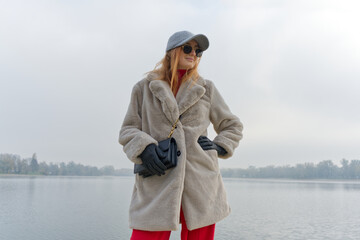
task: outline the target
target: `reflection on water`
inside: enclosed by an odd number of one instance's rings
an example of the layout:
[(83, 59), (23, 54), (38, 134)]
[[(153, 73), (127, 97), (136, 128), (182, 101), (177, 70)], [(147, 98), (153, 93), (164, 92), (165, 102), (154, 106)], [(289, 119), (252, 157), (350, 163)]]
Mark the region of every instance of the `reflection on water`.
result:
[[(360, 228), (355, 226), (360, 226), (360, 208), (357, 202), (360, 200), (360, 182), (332, 181), (304, 181), (282, 180), (245, 180), (234, 179), (226, 181), (229, 196), (229, 200), (235, 213), (221, 223), (224, 228), (233, 235), (240, 233), (241, 239), (359, 239), (360, 233)], [(234, 223), (243, 230), (237, 232), (231, 229), (231, 223)]]
[[(128, 208), (132, 192), (133, 178), (123, 177), (29, 177), (0, 177), (0, 240), (40, 240), (57, 239), (65, 240), (129, 239), (131, 232), (128, 228)], [(215, 239), (350, 239), (359, 239), (360, 233), (360, 182), (352, 181), (310, 181), (247, 179), (224, 179), (232, 212), (229, 217), (217, 224)], [(179, 232), (173, 232), (171, 240), (179, 240)]]
[(129, 233), (127, 223), (127, 207), (132, 183), (132, 179), (112, 178), (58, 177), (35, 177), (30, 178), (0, 178), (0, 226), (5, 226), (6, 232), (2, 229), (0, 237), (1, 240), (31, 239), (75, 239), (79, 240), (84, 239), (127, 239)]
[(251, 183), (253, 187), (257, 184), (262, 187), (266, 185), (271, 188), (282, 188), (280, 187), (288, 188), (292, 186), (296, 185), (296, 188), (313, 189), (318, 188), (324, 190), (328, 189), (329, 190), (339, 189), (352, 190), (360, 190), (360, 181), (330, 180), (307, 180), (273, 179), (239, 179), (233, 178), (231, 179), (223, 179), (227, 182), (231, 182), (233, 181), (238, 182), (242, 182)]

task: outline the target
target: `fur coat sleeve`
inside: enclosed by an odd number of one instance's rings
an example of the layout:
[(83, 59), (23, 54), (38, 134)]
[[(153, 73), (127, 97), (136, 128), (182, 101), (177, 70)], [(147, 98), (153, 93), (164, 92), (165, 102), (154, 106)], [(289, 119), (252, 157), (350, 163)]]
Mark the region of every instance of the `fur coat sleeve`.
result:
[(219, 157), (225, 159), (230, 157), (234, 154), (234, 149), (238, 146), (239, 142), (242, 138), (243, 125), (236, 116), (232, 114), (228, 106), (219, 92), (212, 82), (208, 81), (211, 98), (210, 116), (210, 120), (213, 125), (215, 132), (216, 130), (217, 135), (214, 139), (213, 142), (219, 145), (224, 148), (227, 152), (227, 154)]
[(141, 164), (142, 162), (138, 156), (143, 152), (147, 145), (153, 143), (157, 144), (156, 140), (148, 134), (142, 130), (142, 118), (141, 114), (142, 104), (142, 91), (138, 83), (134, 86), (131, 94), (131, 98), (129, 106), (124, 120), (122, 126), (119, 137), (119, 143), (124, 146), (124, 151), (130, 160), (137, 164)]

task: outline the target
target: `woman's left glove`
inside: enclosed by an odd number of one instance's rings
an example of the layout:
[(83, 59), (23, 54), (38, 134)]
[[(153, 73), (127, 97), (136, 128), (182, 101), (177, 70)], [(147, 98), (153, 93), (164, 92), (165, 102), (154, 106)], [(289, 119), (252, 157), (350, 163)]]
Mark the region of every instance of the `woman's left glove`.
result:
[(198, 139), (198, 143), (199, 143), (203, 150), (209, 150), (213, 149), (217, 151), (219, 156), (222, 156), (227, 154), (227, 151), (225, 149), (218, 145), (213, 142), (205, 136), (200, 136)]

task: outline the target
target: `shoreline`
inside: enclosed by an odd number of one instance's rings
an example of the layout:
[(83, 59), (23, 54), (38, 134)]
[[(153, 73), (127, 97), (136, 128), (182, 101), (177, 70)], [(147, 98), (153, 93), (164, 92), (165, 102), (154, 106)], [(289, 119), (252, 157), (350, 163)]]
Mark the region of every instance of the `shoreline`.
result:
[[(351, 183), (360, 184), (360, 179), (320, 179), (322, 178), (314, 179), (308, 179), (286, 178), (252, 178), (232, 177), (222, 177), (224, 181), (239, 180), (265, 181), (269, 182), (273, 181), (275, 182), (280, 181), (285, 182), (283, 181), (296, 182), (307, 182), (328, 183)], [(116, 177), (127, 178), (133, 178), (133, 176), (119, 175), (103, 175), (93, 176), (71, 175), (55, 175), (25, 174), (0, 174), (0, 178), (112, 178)]]

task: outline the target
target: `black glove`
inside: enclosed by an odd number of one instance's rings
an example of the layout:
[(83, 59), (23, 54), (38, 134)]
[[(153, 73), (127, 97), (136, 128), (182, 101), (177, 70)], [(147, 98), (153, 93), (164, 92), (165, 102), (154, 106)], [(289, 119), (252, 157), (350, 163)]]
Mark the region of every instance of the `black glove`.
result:
[(205, 136), (200, 136), (198, 139), (198, 143), (199, 143), (203, 150), (209, 150), (213, 149), (217, 151), (219, 156), (222, 156), (228, 153), (227, 152), (225, 149), (218, 145), (213, 142)]
[(142, 160), (143, 164), (151, 174), (160, 176), (165, 174), (166, 166), (161, 162), (160, 158), (164, 156), (162, 156), (162, 151), (154, 144), (149, 144), (145, 149), (139, 156)]

